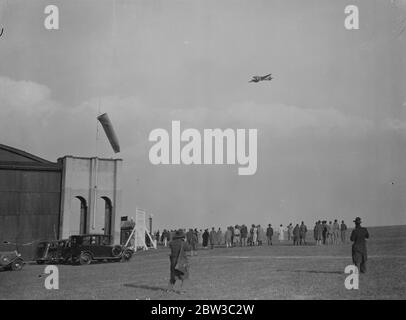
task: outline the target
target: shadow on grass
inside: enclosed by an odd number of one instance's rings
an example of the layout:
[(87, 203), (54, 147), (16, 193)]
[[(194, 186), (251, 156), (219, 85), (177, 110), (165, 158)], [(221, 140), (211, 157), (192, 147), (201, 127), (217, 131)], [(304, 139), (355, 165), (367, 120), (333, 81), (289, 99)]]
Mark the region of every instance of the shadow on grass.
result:
[[(143, 289), (156, 291), (160, 291), (165, 293), (169, 293), (167, 290), (167, 288), (157, 287), (158, 286), (142, 285), (133, 284), (131, 283), (127, 283), (129, 284), (124, 284), (125, 287), (129, 287), (134, 288)], [(179, 291), (178, 291), (175, 290), (170, 292), (180, 294), (182, 293)]]

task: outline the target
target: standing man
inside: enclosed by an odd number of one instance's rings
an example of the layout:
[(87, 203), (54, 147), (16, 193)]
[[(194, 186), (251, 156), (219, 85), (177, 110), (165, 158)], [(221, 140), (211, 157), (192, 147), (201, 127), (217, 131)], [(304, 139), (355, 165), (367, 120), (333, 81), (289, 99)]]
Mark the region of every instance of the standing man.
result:
[(327, 221), (323, 220), (325, 221), (322, 221), (322, 231), (323, 245), (326, 245), (327, 243)]
[(293, 226), (291, 222), (287, 227), (287, 229), (288, 241), (292, 240), (293, 230)]
[(164, 245), (166, 248), (168, 244), (170, 239), (170, 235), (169, 230), (165, 230), (164, 237)]
[(217, 245), (221, 245), (223, 241), (223, 234), (221, 228), (219, 227), (216, 235), (216, 239)]
[(257, 239), (258, 245), (261, 245), (261, 247), (264, 241), (265, 235), (264, 229), (260, 226), (262, 225), (258, 225), (257, 228), (258, 237)]
[(279, 242), (282, 242), (284, 239), (284, 229), (282, 224), (281, 224), (278, 231), (278, 236)]
[(316, 222), (313, 229), (313, 235), (316, 245), (318, 245), (318, 235), (317, 230), (318, 232), (317, 228), (318, 230), (318, 221), (316, 221)]
[(316, 244), (318, 245), (322, 245), (323, 233), (324, 228), (320, 220), (317, 223), (317, 240)]
[(160, 233), (158, 229), (155, 235), (156, 243), (157, 247), (160, 243)]
[(197, 247), (197, 242), (198, 242), (196, 233), (195, 232), (193, 229), (188, 229), (190, 230), (186, 233), (186, 237), (187, 243), (189, 246), (191, 252), (191, 256), (197, 255), (197, 251), (196, 253)]
[(202, 234), (203, 236), (203, 232), (201, 228), (200, 231), (197, 231), (197, 229), (195, 229), (198, 239), (198, 244), (201, 245), (202, 245), (203, 239)]
[(299, 231), (300, 241), (300, 245), (306, 245), (306, 241), (307, 227), (302, 220)]
[(334, 220), (333, 229), (333, 234), (334, 244), (338, 244), (339, 240), (339, 237), (340, 227), (338, 223), (337, 219)]
[(217, 234), (213, 226), (212, 229), (210, 232), (209, 236), (209, 240), (211, 248), (212, 249), (213, 249), (216, 242)]
[(271, 224), (268, 224), (268, 227), (266, 233), (268, 245), (272, 245), (272, 240), (273, 234), (274, 232), (272, 227)]
[(193, 230), (191, 229), (190, 228), (186, 234), (186, 242), (187, 242), (190, 247), (191, 245), (191, 244), (193, 236)]
[(202, 244), (204, 249), (207, 249), (209, 238), (210, 235), (209, 234), (208, 229), (205, 229), (204, 233), (202, 235)]
[(346, 243), (346, 233), (347, 227), (343, 220), (341, 223), (340, 229), (341, 233), (341, 241), (343, 244)]
[(254, 246), (258, 245), (258, 230), (257, 226), (253, 225), (253, 244)]
[(226, 248), (228, 248), (232, 246), (231, 240), (232, 238), (232, 233), (230, 227), (227, 227), (227, 229), (225, 233), (225, 238)]
[(367, 252), (366, 239), (369, 239), (369, 234), (367, 229), (361, 226), (361, 218), (357, 217), (354, 221), (355, 225), (355, 229), (352, 231), (350, 239), (353, 243), (352, 248), (352, 258), (354, 265), (356, 265), (360, 273), (365, 273), (366, 271)]
[(296, 224), (295, 228), (293, 230), (293, 245), (299, 245), (300, 229), (299, 224)]
[(231, 236), (231, 245), (234, 246), (234, 227), (232, 226), (230, 226)]
[(236, 225), (234, 231), (234, 240), (235, 246), (236, 246), (240, 245), (241, 247), (241, 235), (240, 226)]
[(247, 240), (248, 232), (247, 225), (246, 227), (244, 223), (241, 228), (241, 246), (247, 246)]
[(329, 221), (329, 224), (327, 226), (327, 244), (332, 245), (333, 243), (333, 228), (332, 221)]

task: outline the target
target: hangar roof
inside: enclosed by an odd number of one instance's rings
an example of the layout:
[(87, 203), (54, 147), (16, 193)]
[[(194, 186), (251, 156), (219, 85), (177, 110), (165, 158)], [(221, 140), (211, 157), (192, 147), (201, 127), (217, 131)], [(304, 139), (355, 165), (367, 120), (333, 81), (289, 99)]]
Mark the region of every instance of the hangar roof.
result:
[(61, 170), (61, 165), (55, 162), (52, 162), (39, 157), (24, 151), (6, 145), (0, 144), (0, 169), (14, 169), (19, 170), (23, 169), (34, 170)]

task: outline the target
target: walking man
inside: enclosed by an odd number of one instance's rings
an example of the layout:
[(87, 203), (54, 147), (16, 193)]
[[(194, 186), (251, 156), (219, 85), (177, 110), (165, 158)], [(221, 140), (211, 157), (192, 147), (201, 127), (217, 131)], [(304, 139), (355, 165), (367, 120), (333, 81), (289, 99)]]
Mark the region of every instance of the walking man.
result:
[(184, 241), (185, 237), (183, 230), (179, 229), (174, 235), (169, 245), (171, 251), (170, 256), (170, 278), (168, 286), (167, 292), (174, 291), (174, 286), (177, 280), (181, 280), (181, 288), (182, 290), (184, 280), (189, 279), (189, 263), (187, 258), (186, 251), (189, 251), (190, 249), (189, 245)]
[(352, 248), (352, 258), (354, 265), (356, 265), (360, 273), (365, 273), (366, 271), (367, 252), (366, 239), (369, 239), (369, 234), (367, 229), (361, 226), (361, 218), (357, 217), (354, 221), (355, 225), (355, 229), (352, 231), (350, 239), (353, 243)]

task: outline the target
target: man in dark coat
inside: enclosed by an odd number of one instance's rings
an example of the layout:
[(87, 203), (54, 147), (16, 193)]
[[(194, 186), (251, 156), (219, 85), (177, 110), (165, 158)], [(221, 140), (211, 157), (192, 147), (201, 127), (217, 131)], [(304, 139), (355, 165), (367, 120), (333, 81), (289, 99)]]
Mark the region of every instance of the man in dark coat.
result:
[(340, 229), (341, 233), (341, 241), (342, 243), (346, 243), (346, 233), (347, 227), (343, 220), (341, 223)]
[(247, 244), (247, 240), (248, 232), (247, 225), (246, 227), (244, 223), (241, 228), (241, 244), (242, 246), (246, 246)]
[(327, 221), (322, 221), (322, 237), (323, 245), (326, 245), (327, 235)]
[(293, 244), (295, 245), (299, 245), (300, 229), (299, 224), (296, 224), (296, 225), (293, 230)]
[(306, 241), (307, 227), (302, 220), (299, 231), (300, 239), (300, 245), (306, 245)]
[(268, 227), (266, 233), (267, 238), (268, 242), (268, 245), (272, 245), (272, 240), (273, 234), (274, 232), (272, 227), (271, 224), (268, 224)]
[(354, 221), (355, 225), (355, 229), (351, 233), (350, 239), (353, 243), (352, 248), (352, 258), (354, 265), (356, 265), (358, 269), (361, 273), (365, 273), (366, 271), (367, 252), (366, 239), (369, 239), (369, 234), (367, 229), (361, 226), (361, 218), (357, 217)]
[(197, 247), (197, 241), (198, 243), (197, 236), (197, 235), (193, 229), (189, 229), (189, 230), (186, 234), (186, 236), (187, 242), (191, 249), (191, 256), (195, 255)]
[[(189, 266), (187, 258), (186, 251), (190, 251), (190, 246), (184, 241), (185, 235), (182, 230), (179, 230), (174, 233), (172, 240), (169, 244), (169, 247), (171, 251), (170, 256), (170, 278), (167, 291), (173, 291), (177, 279), (181, 280), (181, 288), (183, 285), (183, 281), (189, 277)], [(178, 264), (179, 269), (175, 268)]]
[(216, 243), (217, 234), (214, 228), (215, 227), (213, 227), (210, 233), (209, 239), (211, 247), (212, 250), (214, 248), (214, 244)]
[(209, 238), (209, 234), (208, 229), (205, 229), (205, 230), (202, 236), (203, 244), (203, 246), (206, 250), (207, 248)]

